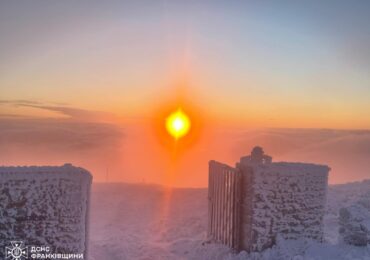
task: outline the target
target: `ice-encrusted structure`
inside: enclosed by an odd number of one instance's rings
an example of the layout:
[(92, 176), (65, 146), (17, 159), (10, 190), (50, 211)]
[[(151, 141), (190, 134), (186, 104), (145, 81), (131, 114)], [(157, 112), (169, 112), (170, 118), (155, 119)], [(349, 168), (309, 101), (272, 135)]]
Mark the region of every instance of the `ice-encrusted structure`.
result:
[(87, 260), (88, 238), (88, 228), (89, 200), (92, 177), (90, 173), (84, 169), (75, 167), (69, 164), (59, 167), (38, 167), (34, 166), (28, 167), (0, 167), (0, 259), (5, 259), (3, 248), (10, 245), (10, 241), (23, 241), (25, 245), (34, 246), (49, 246), (53, 252), (62, 253), (84, 253)]
[[(240, 176), (238, 183), (232, 188), (241, 190), (229, 198), (222, 194), (210, 199), (211, 204), (219, 204), (216, 200), (226, 201), (226, 205), (230, 204), (229, 200), (236, 200), (230, 202), (240, 209), (228, 214), (221, 214), (215, 219), (220, 223), (224, 223), (223, 219), (231, 214), (238, 214), (236, 224), (231, 228), (239, 230), (237, 235), (239, 239), (238, 248), (250, 252), (261, 251), (275, 244), (276, 237), (280, 236), (284, 239), (293, 239), (306, 238), (322, 242), (323, 236), (323, 220), (325, 209), (329, 167), (322, 165), (303, 163), (273, 162), (271, 157), (264, 154), (263, 149), (255, 146), (250, 156), (242, 157), (234, 168), (212, 161), (210, 163), (210, 176), (219, 174), (226, 169), (228, 173), (235, 174)], [(223, 242), (228, 241), (222, 238), (223, 231), (221, 231), (221, 240), (218, 235), (210, 232), (211, 239)], [(226, 183), (226, 191), (231, 184)], [(219, 182), (216, 187), (223, 186)], [(228, 226), (227, 223), (222, 225)]]
[(340, 227), (339, 231), (342, 241), (345, 243), (357, 246), (365, 246), (370, 243), (370, 193), (366, 193), (362, 198), (352, 205), (340, 209), (339, 214), (339, 223)]

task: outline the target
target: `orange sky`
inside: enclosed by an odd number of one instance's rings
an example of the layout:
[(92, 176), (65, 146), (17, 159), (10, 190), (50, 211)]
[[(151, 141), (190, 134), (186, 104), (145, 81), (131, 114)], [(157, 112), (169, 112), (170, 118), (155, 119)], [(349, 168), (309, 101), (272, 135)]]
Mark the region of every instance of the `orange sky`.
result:
[[(217, 159), (232, 164), (241, 156), (249, 153), (254, 145), (263, 145), (267, 153), (280, 160), (310, 161), (329, 164), (333, 169), (329, 180), (334, 183), (361, 179), (369, 176), (369, 132), (352, 129), (370, 129), (370, 55), (369, 3), (338, 3), (334, 9), (331, 4), (313, 1), (295, 4), (236, 1), (233, 5), (225, 1), (147, 1), (145, 5), (134, 1), (89, 1), (89, 3), (60, 1), (47, 3), (9, 1), (0, 3), (0, 132), (0, 164), (62, 164), (69, 161), (93, 171), (95, 181), (109, 181), (152, 182), (178, 186), (206, 186), (208, 160)], [(164, 121), (169, 112), (182, 107), (192, 119), (192, 129), (189, 135), (174, 144), (174, 140), (164, 132)]]

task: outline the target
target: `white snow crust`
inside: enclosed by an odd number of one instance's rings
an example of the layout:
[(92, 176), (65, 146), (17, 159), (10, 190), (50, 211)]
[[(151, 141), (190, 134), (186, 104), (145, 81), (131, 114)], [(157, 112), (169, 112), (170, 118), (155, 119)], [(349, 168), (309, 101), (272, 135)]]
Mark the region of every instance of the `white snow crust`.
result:
[(339, 229), (339, 212), (340, 208), (354, 204), (366, 193), (370, 191), (370, 181), (341, 185), (329, 186), (324, 222), (324, 243), (306, 239), (287, 240), (279, 236), (276, 245), (259, 253), (235, 252), (223, 245), (208, 243), (206, 239), (207, 221), (207, 189), (170, 189), (155, 185), (127, 184), (93, 184), (91, 220), (90, 260), (96, 260), (114, 259), (119, 260), (140, 259), (145, 260), (168, 259), (179, 260), (183, 259), (200, 260), (322, 260), (334, 259), (339, 260), (370, 260), (370, 245), (360, 247), (340, 242)]

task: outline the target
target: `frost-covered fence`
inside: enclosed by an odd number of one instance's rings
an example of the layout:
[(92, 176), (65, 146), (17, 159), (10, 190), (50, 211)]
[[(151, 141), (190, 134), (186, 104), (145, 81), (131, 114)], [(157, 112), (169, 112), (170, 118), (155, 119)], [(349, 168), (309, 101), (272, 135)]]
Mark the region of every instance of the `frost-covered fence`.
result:
[(240, 180), (241, 176), (239, 171), (224, 164), (219, 163), (215, 161), (210, 161), (209, 166), (209, 185), (208, 194), (209, 204), (208, 215), (208, 238), (213, 241), (218, 241), (232, 248), (237, 249), (239, 248), (240, 236), (239, 232), (240, 228), (240, 202), (241, 196), (240, 187)]

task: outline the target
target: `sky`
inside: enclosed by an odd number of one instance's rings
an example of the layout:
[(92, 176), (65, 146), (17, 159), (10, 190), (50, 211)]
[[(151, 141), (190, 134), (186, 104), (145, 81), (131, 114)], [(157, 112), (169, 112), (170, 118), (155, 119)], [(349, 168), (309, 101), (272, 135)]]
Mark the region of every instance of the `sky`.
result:
[[(142, 181), (184, 186), (207, 186), (207, 161), (211, 159), (223, 160), (231, 164), (250, 151), (254, 145), (263, 144), (267, 153), (278, 159), (308, 161), (327, 164), (332, 168), (330, 182), (335, 183), (362, 179), (370, 176), (370, 166), (366, 159), (370, 154), (370, 72), (370, 1), (97, 1), (0, 1), (0, 143), (0, 164), (59, 164), (71, 162), (91, 170), (96, 181)], [(175, 145), (160, 130), (165, 113), (180, 106), (192, 115), (193, 131), (187, 140)]]

